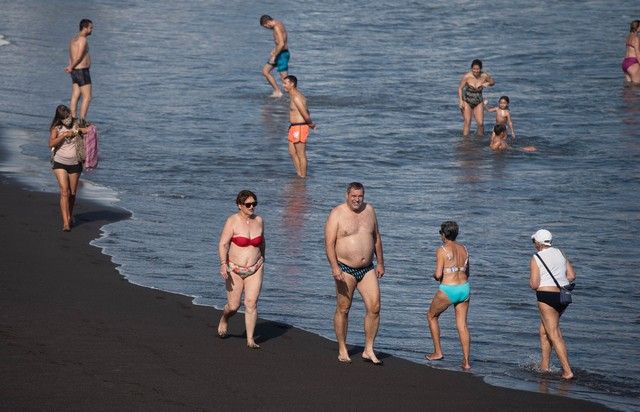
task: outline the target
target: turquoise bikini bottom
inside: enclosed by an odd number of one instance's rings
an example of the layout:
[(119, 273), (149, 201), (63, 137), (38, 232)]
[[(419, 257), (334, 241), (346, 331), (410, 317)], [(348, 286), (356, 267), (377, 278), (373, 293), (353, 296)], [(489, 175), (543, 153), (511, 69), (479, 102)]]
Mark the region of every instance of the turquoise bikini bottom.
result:
[(439, 288), (448, 298), (454, 305), (468, 300), (470, 293), (470, 286), (468, 282), (463, 283), (465, 284), (456, 284), (452, 285), (446, 284), (440, 284)]

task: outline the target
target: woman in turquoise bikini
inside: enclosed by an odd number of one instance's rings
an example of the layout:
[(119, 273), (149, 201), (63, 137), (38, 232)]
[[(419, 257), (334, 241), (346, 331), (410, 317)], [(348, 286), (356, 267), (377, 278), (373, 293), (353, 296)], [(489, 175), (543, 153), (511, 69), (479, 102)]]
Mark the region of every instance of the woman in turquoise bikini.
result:
[(469, 255), (465, 246), (456, 242), (459, 229), (458, 224), (452, 221), (447, 221), (441, 224), (440, 234), (443, 245), (436, 250), (436, 268), (433, 276), (441, 284), (432, 301), (427, 314), (428, 323), (435, 350), (430, 354), (424, 356), (429, 362), (444, 359), (442, 351), (440, 338), (439, 317), (450, 305), (454, 304), (456, 322), (463, 353), (462, 368), (466, 370), (470, 369), (469, 357), (470, 353), (470, 336), (467, 325), (467, 316), (469, 304), (470, 288), (468, 281), (469, 273)]

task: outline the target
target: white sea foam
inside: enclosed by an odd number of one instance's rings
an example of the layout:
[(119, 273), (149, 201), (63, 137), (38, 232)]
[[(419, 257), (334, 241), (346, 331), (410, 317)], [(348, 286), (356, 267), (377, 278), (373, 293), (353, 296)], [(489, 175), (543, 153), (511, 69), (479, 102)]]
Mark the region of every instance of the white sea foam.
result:
[(0, 46), (3, 46), (11, 44), (9, 41), (4, 38), (4, 35), (0, 35)]

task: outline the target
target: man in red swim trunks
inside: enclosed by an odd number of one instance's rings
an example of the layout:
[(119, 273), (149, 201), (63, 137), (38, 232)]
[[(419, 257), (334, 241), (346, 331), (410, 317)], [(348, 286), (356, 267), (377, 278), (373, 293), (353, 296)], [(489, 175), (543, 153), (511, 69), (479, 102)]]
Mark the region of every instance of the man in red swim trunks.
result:
[(70, 74), (72, 79), (72, 91), (70, 104), (71, 116), (77, 118), (77, 103), (82, 95), (82, 102), (80, 110), (79, 119), (85, 119), (87, 114), (92, 95), (91, 77), (89, 71), (91, 63), (87, 38), (92, 34), (93, 24), (90, 19), (82, 19), (79, 24), (79, 31), (71, 40), (69, 44), (69, 57), (68, 64), (63, 70)]
[(315, 129), (315, 125), (311, 119), (308, 109), (305, 96), (297, 89), (297, 79), (294, 75), (289, 75), (283, 79), (283, 86), (290, 96), (290, 113), (289, 117), (290, 123), (288, 134), (288, 140), (289, 152), (296, 170), (297, 176), (305, 178), (307, 174), (306, 142), (309, 134), (309, 129)]

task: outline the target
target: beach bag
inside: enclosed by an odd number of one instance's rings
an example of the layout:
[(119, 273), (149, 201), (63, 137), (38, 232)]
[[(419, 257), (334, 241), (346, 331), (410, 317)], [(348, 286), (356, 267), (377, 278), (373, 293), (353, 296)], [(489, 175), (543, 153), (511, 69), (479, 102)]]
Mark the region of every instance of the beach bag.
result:
[(79, 164), (85, 161), (86, 156), (84, 139), (82, 135), (78, 134), (75, 138), (74, 141), (76, 152), (76, 158)]
[(571, 291), (575, 288), (575, 283), (570, 283), (565, 286), (560, 286), (555, 278), (546, 264), (539, 255), (537, 252), (535, 255), (541, 262), (549, 274), (552, 278), (554, 282), (560, 290), (560, 303), (564, 305), (569, 305), (572, 301), (572, 295)]
[(84, 152), (85, 156), (83, 160), (83, 167), (85, 170), (89, 170), (97, 168), (98, 162), (98, 134), (97, 129), (95, 125), (92, 124), (88, 126), (88, 131), (84, 134), (83, 138), (83, 142)]

